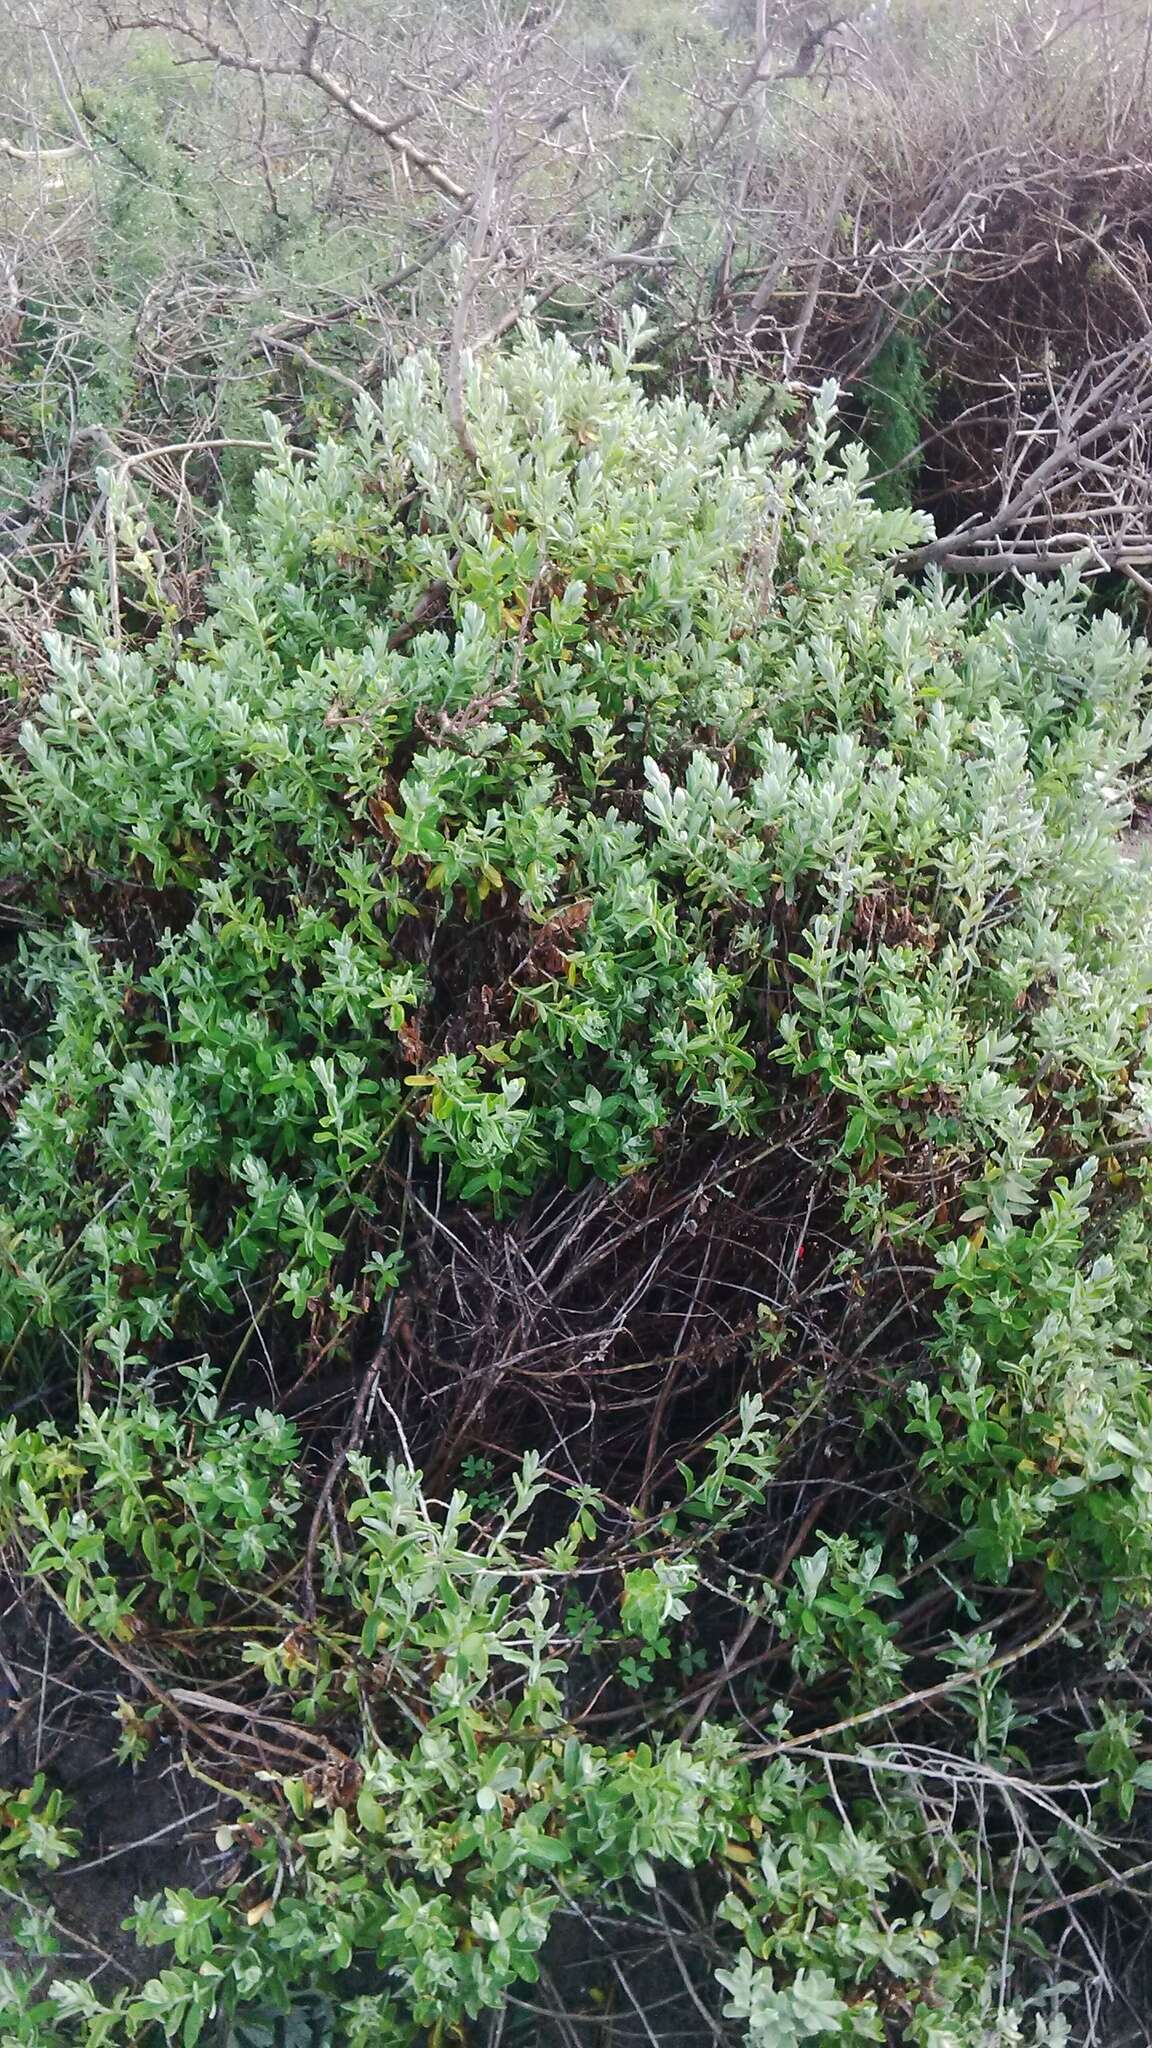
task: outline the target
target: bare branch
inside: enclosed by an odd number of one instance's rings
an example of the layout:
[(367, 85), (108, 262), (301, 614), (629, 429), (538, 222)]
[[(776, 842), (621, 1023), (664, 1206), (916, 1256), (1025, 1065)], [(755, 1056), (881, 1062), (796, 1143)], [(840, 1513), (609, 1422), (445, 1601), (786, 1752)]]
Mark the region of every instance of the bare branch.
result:
[(80, 153), (90, 151), (90, 145), (77, 142), (63, 146), (45, 149), (37, 148), (20, 148), (5, 138), (0, 136), (0, 154), (16, 161), (28, 163), (53, 162), (76, 156)]
[(457, 206), (466, 206), (472, 197), (467, 187), (453, 177), (427, 152), (402, 132), (402, 122), (378, 116), (321, 64), (316, 53), (324, 24), (320, 16), (312, 17), (298, 53), (292, 60), (277, 62), (225, 47), (206, 31), (182, 18), (156, 16), (128, 18), (110, 17), (110, 25), (119, 32), (160, 28), (194, 43), (203, 54), (198, 60), (261, 77), (298, 76), (314, 85), (355, 122), (383, 142), (407, 169), (418, 171), (438, 192)]

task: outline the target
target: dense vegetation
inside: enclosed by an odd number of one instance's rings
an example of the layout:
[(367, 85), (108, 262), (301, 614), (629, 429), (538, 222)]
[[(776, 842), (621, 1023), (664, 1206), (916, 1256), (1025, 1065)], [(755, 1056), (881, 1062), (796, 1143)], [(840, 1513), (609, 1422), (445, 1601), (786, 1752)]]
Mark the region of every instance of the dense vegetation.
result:
[[(0, 1513), (0, 2048), (630, 2048), (636, 2042), (1001, 2048), (1147, 2040), (1152, 1555), (1152, 870), (1138, 825), (1152, 739), (1152, 653), (1132, 627), (1144, 577), (1146, 339), (1130, 340), (1144, 245), (1142, 18), (993, 7), (958, 25), (925, 4), (847, 23), (616, 7), (581, 22), (461, 5), (414, 29), (375, 4), (344, 26), (252, 4), (229, 15), (24, 21), (24, 93), (0, 117), (13, 317), (0, 331), (0, 617), (9, 708), (0, 735)], [(971, 550), (1050, 572), (994, 585), (943, 570)], [(583, 144), (555, 143), (560, 85), (580, 101)], [(1056, 211), (1068, 271), (1037, 300)], [(926, 189), (906, 210), (909, 151)]]
[[(77, 1363), (77, 1409), (5, 1426), (2, 1509), (26, 1576), (119, 1665), (126, 1764), (173, 1735), (223, 1792), (229, 1871), (139, 1910), (140, 1940), (172, 1945), (157, 1977), (115, 1996), (59, 1978), (32, 2001), (12, 1985), (8, 2040), (195, 2041), (209, 2022), (316, 2005), (341, 2043), (439, 2039), (532, 1979), (559, 1907), (690, 1912), (674, 1869), (700, 1872), (695, 1924), (669, 1926), (693, 1997), (761, 2043), (840, 2038), (980, 2041), (1045, 1985), (1035, 1915), (1099, 1874), (1103, 1834), (1135, 1825), (1142, 1718), (1126, 1663), (1150, 1585), (1147, 1148), (1151, 882), (1121, 842), (1146, 735), (1146, 651), (1062, 585), (981, 617), (938, 583), (910, 587), (892, 557), (918, 536), (914, 516), (874, 509), (821, 401), (800, 457), (773, 431), (735, 450), (692, 404), (641, 395), (623, 352), (602, 365), (536, 338), (471, 373), (465, 455), (430, 360), (413, 357), (348, 439), (262, 470), (247, 537), (220, 532), (200, 624), (133, 644), (99, 575), (60, 636), (5, 773), (7, 891), (24, 927), (7, 977), (16, 1040), (3, 1162), (1, 1317), (18, 1385)], [(341, 1365), (359, 1391), (334, 1445), (287, 1418), (294, 1391)], [(15, 1808), (16, 1855), (69, 1853), (66, 1817)]]

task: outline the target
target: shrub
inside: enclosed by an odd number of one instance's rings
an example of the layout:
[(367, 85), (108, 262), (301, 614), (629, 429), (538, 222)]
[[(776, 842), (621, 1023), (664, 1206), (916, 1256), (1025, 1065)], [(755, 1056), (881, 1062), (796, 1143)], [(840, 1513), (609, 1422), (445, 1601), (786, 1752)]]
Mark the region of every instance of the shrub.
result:
[[(898, 564), (921, 524), (868, 500), (864, 457), (836, 444), (830, 394), (816, 406), (803, 462), (763, 435), (736, 451), (692, 404), (642, 397), (623, 348), (598, 364), (536, 337), (470, 373), (466, 454), (430, 361), (412, 359), (344, 441), (301, 461), (280, 440), (243, 538), (222, 529), (203, 619), (141, 621), (95, 578), (4, 770), (6, 891), (21, 907), (0, 1224), (0, 1319), (11, 1368), (31, 1378), (79, 1352), (78, 1408), (5, 1428), (0, 1500), (27, 1569), (131, 1674), (126, 1755), (176, 1727), (197, 1756), (206, 1686), (251, 1716), (222, 1783), (240, 1803), (240, 1872), (216, 1894), (141, 1909), (141, 1939), (174, 1944), (172, 1967), (110, 2006), (72, 1984), (53, 1993), (62, 2039), (196, 2041), (212, 2018), (318, 2000), (344, 2042), (439, 2040), (528, 1980), (558, 1908), (594, 1890), (621, 1913), (676, 1862), (706, 1874), (713, 1969), (749, 2041), (1017, 2039), (998, 2003), (1005, 1954), (1028, 1998), (1035, 1917), (1095, 1866), (1077, 1722), (1040, 1731), (1012, 1680), (1063, 1638), (1094, 1704), (1098, 1792), (1130, 1819), (1144, 1784), (1125, 1647), (1152, 1585), (1152, 1423), (1139, 1347), (1147, 1325), (1151, 884), (1122, 841), (1147, 744), (1147, 651), (1064, 581), (979, 618), (938, 580), (910, 587)], [(277, 1405), (335, 1359), (360, 1391), (328, 1476)], [(542, 1441), (533, 1457), (459, 1467), (467, 1432), (526, 1384)], [(618, 1234), (563, 1288), (531, 1244), (574, 1242), (605, 1214)], [(443, 1484), (422, 1483), (402, 1433), (403, 1387)], [(445, 1445), (440, 1404), (454, 1344), (466, 1397)], [(591, 1390), (578, 1426), (545, 1375)], [(483, 1332), (502, 1319), (506, 1339), (480, 1392)], [(595, 1421), (602, 1361), (611, 1359), (613, 1428)], [(534, 1349), (533, 1303), (566, 1322)], [(1021, 1868), (1017, 1799), (1040, 1846)], [(143, 544), (125, 523), (121, 596)], [(360, 1457), (371, 1429), (392, 1461)]]
[[(724, 2009), (751, 2043), (883, 2038), (884, 2015), (897, 2014), (913, 2043), (983, 2042), (994, 1986), (994, 1951), (973, 1952), (968, 1898), (957, 1899), (950, 1859), (968, 1853), (996, 1879), (977, 1838), (934, 1843), (915, 1792), (897, 1786), (882, 1805), (866, 1797), (867, 1771), (844, 1771), (834, 1800), (780, 1707), (758, 1764), (743, 1757), (736, 1730), (705, 1724), (694, 1738), (598, 1743), (572, 1730), (571, 1688), (591, 1650), (600, 1675), (629, 1645), (658, 1667), (674, 1662), (726, 1532), (762, 1505), (775, 1460), (759, 1403), (752, 1400), (662, 1521), (659, 1542), (608, 1569), (598, 1544), (610, 1513), (588, 1489), (567, 1501), (568, 1530), (538, 1550), (530, 1527), (550, 1489), (531, 1458), (515, 1473), (500, 1511), (480, 1516), (463, 1492), (434, 1507), (403, 1462), (380, 1474), (357, 1460), (349, 1500), (350, 1542), (325, 1549), (324, 1618), (287, 1632), (269, 1610), (243, 1653), (269, 1684), (269, 1699), (251, 1709), (251, 1742), (282, 1747), (293, 1721), (274, 1717), (273, 1696), (299, 1725), (300, 1770), (260, 1772), (218, 1845), (245, 1850), (242, 1871), (210, 1896), (175, 1888), (134, 1916), (141, 1943), (172, 1945), (174, 1962), (134, 1990), (109, 1999), (58, 1979), (38, 2002), (38, 2041), (198, 2041), (211, 2019), (246, 2023), (215, 2038), (247, 2042), (307, 2000), (336, 2030), (316, 2036), (358, 2048), (412, 2048), (499, 2007), (514, 1984), (537, 1982), (542, 1946), (558, 1913), (595, 1896), (599, 1913), (633, 1913), (679, 1867), (702, 1874), (717, 1918)], [(901, 1590), (852, 1539), (839, 1538), (802, 1559), (785, 1594), (759, 1593), (781, 1649), (800, 1674), (855, 1653), (884, 1699), (895, 1671), (887, 1617)], [(103, 1588), (75, 1566), (65, 1595), (77, 1620), (112, 1634)], [(148, 1539), (97, 1510), (92, 1551), (112, 1532), (138, 1562)], [(570, 1583), (591, 1564), (599, 1622), (571, 1604)], [(960, 1687), (995, 1690), (978, 1643)], [(354, 1754), (332, 1738), (361, 1720)]]
[[(931, 422), (932, 383), (926, 367), (925, 348), (914, 325), (897, 326), (876, 354), (857, 396), (864, 407), (862, 435), (874, 474), (872, 490), (878, 504), (891, 507), (913, 503), (915, 483), (923, 461), (921, 450)], [(911, 321), (924, 317), (924, 307), (915, 301), (910, 311)]]

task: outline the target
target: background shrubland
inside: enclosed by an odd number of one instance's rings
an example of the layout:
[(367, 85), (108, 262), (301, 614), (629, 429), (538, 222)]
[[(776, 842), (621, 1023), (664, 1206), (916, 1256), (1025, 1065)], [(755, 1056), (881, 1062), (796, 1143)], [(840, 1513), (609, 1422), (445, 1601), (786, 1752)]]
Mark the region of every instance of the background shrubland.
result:
[(5, 115), (4, 613), (11, 708), (0, 766), (0, 1331), (9, 1413), (0, 1434), (5, 1555), (2, 2043), (368, 2044), (884, 2041), (924, 2048), (1146, 2039), (1152, 1432), (1148, 1387), (1152, 878), (1133, 831), (1151, 739), (1148, 648), (1132, 624), (1143, 586), (1143, 14), (979, 10), (960, 23), (925, 6), (838, 21), (615, 8), (597, 14), (188, 12), (141, 21), (14, 12)]
[(415, 341), (459, 353), (494, 341), (530, 313), (587, 339), (618, 338), (622, 311), (640, 301), (652, 315), (649, 366), (754, 426), (782, 380), (802, 396), (831, 374), (847, 389), (888, 491), (933, 511), (942, 558), (969, 567), (1083, 558), (1091, 569), (1145, 575), (1152, 555), (1147, 491), (1150, 26), (1146, 6), (1003, 0), (960, 11), (922, 0), (817, 17), (775, 0), (708, 9), (687, 0), (599, 0), (573, 14), (479, 0), (424, 10), (373, 5), (319, 15), (271, 0), (144, 10), (6, 0), (11, 65), (1, 114), (8, 180), (0, 220), (8, 308), (0, 338), (7, 552), (31, 575), (100, 520), (99, 470), (127, 457), (179, 568), (195, 540), (198, 502), (242, 492), (256, 455), (221, 442), (260, 438), (264, 409), (310, 441), (362, 386), (374, 391)]

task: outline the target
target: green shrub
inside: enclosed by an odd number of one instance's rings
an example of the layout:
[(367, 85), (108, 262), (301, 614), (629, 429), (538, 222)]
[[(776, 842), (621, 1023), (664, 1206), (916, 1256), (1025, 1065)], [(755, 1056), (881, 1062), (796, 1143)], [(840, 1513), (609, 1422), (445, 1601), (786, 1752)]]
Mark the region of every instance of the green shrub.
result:
[(1050, 1166), (1045, 1119), (1067, 1114), (1069, 1150), (1127, 1101), (1147, 999), (1146, 884), (1117, 854), (1125, 770), (1140, 753), (1141, 658), (1109, 619), (1081, 628), (1070, 590), (1039, 591), (979, 632), (943, 588), (904, 593), (884, 555), (917, 530), (860, 502), (857, 458), (831, 468), (825, 406), (802, 473), (760, 441), (737, 456), (690, 406), (644, 403), (624, 373), (537, 343), (476, 381), (477, 472), (459, 455), (429, 366), (412, 362), (352, 444), (265, 473), (249, 542), (223, 535), (210, 616), (188, 647), (119, 648), (96, 598), (81, 601), (86, 639), (54, 642), (55, 687), (36, 704), (7, 777), (8, 866), (35, 918), (16, 972), (37, 1014), (5, 1162), (15, 1192), (2, 1298), (10, 1335), (32, 1321), (155, 1335), (233, 1301), (238, 1280), (271, 1269), (298, 1312), (342, 1270), (349, 1293), (395, 1230), (379, 1167), (397, 1130), (447, 1161), (449, 1193), (506, 1207), (549, 1174), (619, 1176), (654, 1159), (657, 1137), (685, 1108), (703, 1126), (764, 1130), (798, 1082), (842, 1108), (845, 1179), (862, 1223), (932, 1238), (933, 1216), (892, 1198), (885, 1170), (916, 1130), (977, 1216), (1002, 1224), (1029, 1210)]
[[(914, 324), (897, 325), (876, 354), (857, 393), (865, 408), (862, 435), (876, 478), (871, 488), (877, 503), (887, 508), (909, 505), (922, 463), (921, 447), (931, 420), (933, 383), (927, 367), (923, 341)], [(909, 319), (923, 318), (926, 308), (914, 300), (908, 311)]]
[[(882, 1805), (867, 1797), (868, 1770), (843, 1770), (835, 1797), (780, 1706), (762, 1764), (744, 1758), (736, 1731), (706, 1723), (694, 1738), (600, 1744), (572, 1732), (569, 1697), (588, 1631), (566, 1597), (572, 1574), (592, 1566), (610, 1510), (586, 1489), (567, 1500), (568, 1530), (542, 1551), (531, 1538), (534, 1514), (553, 1490), (528, 1458), (498, 1513), (478, 1516), (462, 1492), (440, 1507), (427, 1502), (418, 1475), (400, 1462), (381, 1474), (356, 1460), (346, 1544), (325, 1547), (325, 1619), (287, 1632), (270, 1599), (244, 1654), (304, 1730), (320, 1730), (307, 1768), (259, 1772), (240, 1818), (218, 1831), (219, 1846), (249, 1845), (242, 1874), (214, 1895), (175, 1889), (134, 1916), (141, 1943), (172, 1946), (174, 1960), (136, 1990), (109, 1999), (60, 1979), (40, 1989), (38, 2041), (249, 2040), (246, 2027), (319, 1999), (346, 2048), (403, 2048), (453, 2035), (539, 1975), (541, 1950), (556, 1915), (585, 1898), (624, 1916), (682, 1867), (707, 1881), (729, 1965), (717, 1971), (726, 2011), (750, 2043), (882, 2039), (890, 2015), (921, 2048), (984, 2042), (995, 1989), (995, 1944), (973, 1939), (973, 1899), (955, 1882), (954, 1858), (968, 1857), (994, 1888), (999, 1876), (977, 1833), (934, 1841), (914, 1789), (896, 1784)], [(691, 1620), (726, 1533), (761, 1508), (776, 1458), (760, 1403), (745, 1401), (734, 1435), (715, 1440), (699, 1478), (663, 1516), (658, 1539), (610, 1574), (596, 1565), (600, 1668), (631, 1645), (665, 1668)], [(799, 1561), (784, 1596), (762, 1595), (783, 1652), (801, 1676), (855, 1660), (871, 1699), (887, 1701), (898, 1673), (886, 1617), (901, 1591), (850, 1538), (835, 1539)], [(82, 1587), (76, 1565), (66, 1595), (74, 1619), (115, 1635), (102, 1580)], [(93, 1549), (113, 1534), (139, 1563), (148, 1539), (107, 1506), (89, 1522)], [(994, 1694), (986, 1647), (965, 1644), (957, 1693)], [(292, 1723), (252, 1707), (254, 1737), (281, 1748)], [(349, 1756), (331, 1734), (360, 1721), (361, 1737)], [(147, 1418), (135, 1440), (151, 1447)]]
[[(235, 1766), (249, 1862), (221, 1894), (141, 1909), (141, 1938), (174, 1944), (172, 1967), (110, 2008), (74, 1984), (53, 1993), (62, 2039), (193, 2042), (217, 2019), (319, 1999), (343, 2043), (440, 2041), (530, 1977), (560, 1902), (597, 1890), (619, 1910), (675, 1862), (707, 1874), (731, 2018), (754, 2044), (902, 2037), (930, 2048), (1019, 2037), (997, 2004), (1005, 1955), (1027, 1972), (1044, 1945), (1023, 1915), (1098, 1868), (1080, 1797), (1134, 1814), (1142, 1724), (1122, 1672), (1152, 1581), (1152, 1419), (1146, 1385), (1152, 884), (1123, 844), (1133, 773), (1148, 750), (1147, 651), (1062, 582), (980, 620), (938, 580), (910, 588), (897, 559), (922, 527), (869, 501), (860, 452), (837, 448), (825, 393), (801, 463), (763, 435), (737, 451), (691, 404), (643, 399), (622, 350), (601, 365), (533, 337), (469, 377), (470, 455), (463, 453), (432, 363), (414, 358), (342, 442), (300, 461), (280, 442), (243, 538), (221, 529), (206, 618), (133, 636), (105, 581), (92, 583), (4, 771), (4, 885), (24, 924), (9, 980), (17, 1047), (0, 1168), (0, 1325), (11, 1371), (32, 1379), (78, 1351), (84, 1395), (74, 1414), (7, 1425), (0, 1502), (28, 1572), (128, 1665), (148, 1715), (173, 1715), (173, 1686), (227, 1686), (339, 1770)], [(842, 1362), (728, 1424), (653, 1502), (520, 1469), (508, 1492), (428, 1498), (409, 1464), (338, 1463), (319, 1523), (299, 1441), (274, 1400), (316, 1367), (316, 1321), (370, 1396), (369, 1352), (401, 1304), (416, 1204), (499, 1230), (528, 1201), (581, 1203), (589, 1182), (691, 1195), (699, 1157), (741, 1174), (770, 1233), (790, 1174), (820, 1189), (820, 1310)], [(1096, 1791), (1078, 1792), (1080, 1723), (1053, 1767), (1009, 1676), (1067, 1632), (1117, 1692), (1097, 1701)], [(814, 1432), (848, 1426), (865, 1521), (765, 1543), (771, 1487), (809, 1486)], [(746, 1387), (811, 1354), (787, 1279), (735, 1347)], [(1037, 1795), (1035, 1858), (986, 1820), (986, 1787), (1067, 1787)], [(600, 1740), (586, 1716), (606, 1685), (650, 1737)], [(750, 1607), (758, 1675), (728, 1691), (728, 1656)], [(275, 1394), (251, 1401), (236, 1371), (256, 1329)], [(943, 1817), (924, 1788), (943, 1753), (963, 1810)], [(786, 1222), (793, 1280), (805, 1251), (801, 1206)]]

